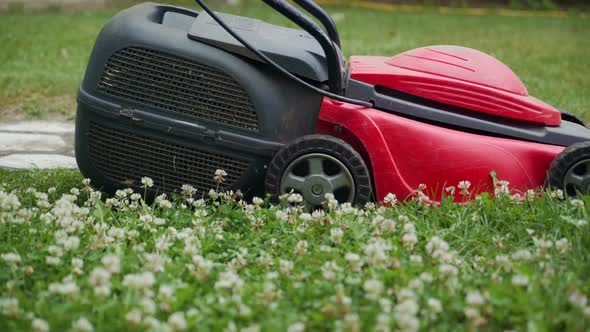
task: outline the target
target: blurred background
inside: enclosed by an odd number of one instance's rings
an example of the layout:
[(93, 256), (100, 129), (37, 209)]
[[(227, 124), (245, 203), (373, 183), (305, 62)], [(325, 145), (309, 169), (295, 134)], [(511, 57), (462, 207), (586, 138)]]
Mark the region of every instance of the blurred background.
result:
[[(392, 55), (417, 47), (438, 44), (462, 45), (484, 51), (503, 61), (519, 75), (533, 96), (540, 98), (559, 108), (578, 114), (588, 122), (590, 117), (590, 0), (318, 0), (332, 16), (340, 29), (345, 55)], [(76, 105), (75, 97), (96, 37), (103, 25), (121, 9), (142, 1), (128, 0), (0, 0), (0, 122), (27, 119), (43, 119), (74, 121)], [(273, 12), (259, 0), (208, 0), (209, 4), (217, 10), (258, 18), (274, 23), (289, 25), (281, 16)], [(191, 0), (154, 0), (194, 8), (198, 6)]]
[[(502, 7), (514, 9), (523, 9), (546, 10), (561, 8), (582, 8), (590, 6), (590, 1), (586, 0), (367, 0), (367, 2), (414, 5), (437, 6), (470, 7)], [(5, 11), (26, 10), (76, 10), (92, 8), (99, 8), (118, 7), (141, 2), (137, 0), (0, 0), (0, 9)], [(224, 2), (231, 5), (237, 5), (250, 0), (217, 0), (212, 2)], [(167, 2), (186, 3), (187, 1), (172, 0)], [(356, 2), (353, 0), (338, 1), (344, 3), (351, 3)]]

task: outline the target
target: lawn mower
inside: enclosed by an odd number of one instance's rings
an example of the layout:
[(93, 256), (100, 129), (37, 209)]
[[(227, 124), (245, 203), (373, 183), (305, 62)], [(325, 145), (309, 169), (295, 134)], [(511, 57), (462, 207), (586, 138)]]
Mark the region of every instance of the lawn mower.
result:
[(466, 192), (443, 190), (469, 180), (469, 195), (495, 191), (495, 178), (509, 182), (511, 190), (522, 192), (546, 185), (563, 190), (568, 195), (588, 194), (590, 187), (590, 132), (579, 119), (530, 96), (522, 82), (505, 64), (480, 51), (458, 46), (432, 46), (419, 48), (393, 56), (353, 56), (346, 62), (341, 52), (339, 34), (331, 17), (312, 0), (294, 0), (298, 7), (284, 0), (262, 0), (301, 28), (288, 28), (245, 17), (214, 12), (201, 0), (197, 0), (203, 11), (147, 2), (125, 10), (113, 18), (100, 32), (79, 92), (76, 126), (76, 154), (81, 173), (106, 192), (125, 187), (140, 188), (142, 176), (154, 179), (153, 193), (172, 193), (187, 183), (204, 195), (217, 185), (212, 176), (217, 168), (228, 172), (220, 189), (240, 191), (247, 196), (280, 195), (293, 192), (301, 194), (307, 206), (317, 209), (329, 192), (340, 202), (361, 205), (370, 201), (382, 201), (389, 192), (401, 199), (409, 197), (420, 187), (433, 202), (451, 194), (463, 200)]

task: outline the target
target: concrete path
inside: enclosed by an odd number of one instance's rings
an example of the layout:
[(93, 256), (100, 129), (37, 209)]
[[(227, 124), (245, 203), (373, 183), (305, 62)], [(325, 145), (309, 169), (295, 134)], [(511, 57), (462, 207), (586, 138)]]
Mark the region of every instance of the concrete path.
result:
[(16, 122), (0, 123), (0, 168), (21, 169), (29, 169), (38, 168), (42, 169), (53, 168), (78, 168), (74, 156), (74, 123), (43, 121), (31, 121), (29, 122)]

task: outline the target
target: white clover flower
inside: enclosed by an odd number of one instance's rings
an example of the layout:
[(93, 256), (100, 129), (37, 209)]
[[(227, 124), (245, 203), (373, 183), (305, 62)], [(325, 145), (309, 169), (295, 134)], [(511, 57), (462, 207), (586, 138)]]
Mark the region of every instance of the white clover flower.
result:
[(62, 283), (51, 283), (48, 288), (48, 291), (51, 293), (66, 296), (72, 296), (77, 295), (79, 291), (79, 288), (70, 275), (62, 280)]
[(3, 261), (8, 264), (13, 265), (17, 265), (21, 263), (21, 256), (17, 253), (9, 252), (11, 253), (6, 253), (1, 255), (0, 258)]
[(340, 228), (332, 228), (330, 231), (330, 239), (333, 243), (337, 244), (341, 243), (344, 233), (342, 229)]
[(478, 291), (469, 291), (466, 296), (465, 301), (468, 306), (476, 307), (483, 306), (485, 303), (485, 299), (483, 295)]
[(12, 297), (10, 298), (0, 298), (0, 312), (5, 315), (8, 316), (13, 317), (17, 317), (20, 309), (19, 306), (19, 300), (16, 298)]
[(102, 258), (101, 259), (100, 261), (104, 266), (110, 273), (115, 274), (119, 273), (121, 269), (121, 264), (118, 256), (114, 255), (107, 255)]
[(553, 242), (549, 240), (540, 239), (535, 237), (533, 237), (533, 241), (535, 245), (536, 249), (536, 254), (538, 257), (545, 258), (549, 257), (549, 251), (553, 245)]
[(456, 277), (458, 274), (458, 270), (455, 266), (448, 264), (441, 264), (439, 268), (439, 273), (443, 278), (447, 278), (447, 279)]
[(464, 309), (464, 313), (467, 319), (473, 324), (477, 326), (482, 325), (485, 321), (480, 312), (478, 308), (471, 307), (467, 307)]
[(550, 192), (550, 196), (553, 198), (557, 198), (561, 200), (564, 199), (565, 196), (563, 190), (559, 189), (555, 190), (551, 190)]
[(225, 170), (219, 169), (217, 169), (214, 174), (214, 181), (217, 183), (222, 183), (225, 179), (225, 178), (228, 174)]
[(147, 328), (151, 330), (158, 330), (161, 326), (162, 325), (160, 321), (154, 317), (150, 316), (144, 318), (143, 323), (146, 327)]
[(360, 272), (363, 264), (361, 258), (358, 254), (348, 252), (345, 256), (346, 261), (347, 261), (350, 266), (351, 270), (354, 272)]
[(365, 296), (370, 300), (374, 301), (378, 301), (380, 297), (384, 287), (382, 283), (378, 280), (375, 279), (371, 279), (364, 282), (363, 287), (365, 291)]
[(419, 327), (419, 321), (416, 315), (418, 313), (419, 309), (418, 305), (414, 299), (405, 299), (396, 305), (394, 309), (395, 315), (397, 319), (397, 326), (400, 331), (409, 332), (418, 331)]
[(252, 202), (255, 206), (259, 206), (263, 204), (264, 202), (264, 200), (262, 198), (258, 197), (254, 197), (252, 198)]
[(141, 180), (141, 182), (144, 188), (149, 188), (153, 187), (154, 183), (154, 182), (151, 178), (147, 177), (142, 177)]
[(462, 181), (460, 181), (457, 186), (457, 187), (463, 191), (464, 191), (468, 190), (471, 186), (471, 182), (466, 180)]
[(293, 269), (294, 265), (292, 261), (286, 260), (282, 260), (282, 258), (279, 262), (280, 270), (281, 273), (285, 275), (289, 275)]
[(181, 192), (183, 196), (187, 197), (191, 197), (195, 194), (197, 190), (192, 186), (188, 184), (183, 184), (181, 187)]
[(360, 331), (361, 329), (360, 323), (361, 324), (359, 316), (355, 313), (349, 313), (345, 315), (344, 320), (344, 330), (347, 331)]
[(139, 289), (143, 289), (151, 287), (156, 281), (154, 275), (150, 272), (142, 272), (144, 273), (132, 274), (128, 274), (124, 276), (123, 282), (123, 286), (130, 288)]
[(562, 254), (566, 254), (569, 249), (569, 243), (567, 238), (561, 238), (555, 242), (555, 247), (558, 252)]
[(375, 326), (375, 332), (389, 332), (390, 330), (390, 315), (387, 313), (381, 313), (377, 316), (377, 320)]
[(134, 325), (138, 325), (141, 323), (142, 319), (142, 313), (141, 311), (137, 309), (133, 309), (133, 310), (127, 313), (125, 317), (126, 320), (129, 324)]
[(322, 210), (316, 210), (312, 212), (311, 217), (315, 220), (319, 220), (325, 217), (325, 212)]
[[(144, 314), (146, 314), (150, 315), (155, 314), (156, 310), (156, 305), (154, 301), (150, 298), (146, 297), (142, 297), (138, 303), (141, 310)], [(149, 293), (147, 294), (151, 294), (153, 293)]]
[(331, 210), (335, 209), (338, 205), (339, 204), (332, 193), (326, 193), (324, 196), (324, 204)]
[(296, 322), (298, 323), (291, 324), (287, 329), (287, 332), (304, 332), (305, 330), (305, 324), (300, 322)]
[(321, 268), (322, 273), (322, 277), (326, 280), (334, 280), (336, 277), (336, 273), (342, 269), (333, 261), (326, 261)]
[(232, 270), (228, 270), (219, 274), (219, 277), (214, 286), (215, 289), (225, 289), (235, 291), (239, 291), (243, 287), (244, 283), (240, 278), (238, 274)]
[(396, 222), (393, 220), (389, 219), (385, 219), (383, 220), (382, 220), (379, 226), (379, 227), (381, 231), (386, 233), (390, 232), (394, 232), (394, 231), (396, 227)]
[(570, 202), (573, 207), (577, 209), (581, 209), (584, 208), (584, 202), (582, 200), (578, 199), (572, 199)]
[(187, 327), (187, 323), (185, 318), (185, 314), (182, 312), (174, 312), (168, 319), (168, 324), (174, 332), (175, 331), (181, 331), (186, 329)]
[(516, 286), (522, 287), (523, 286), (527, 286), (529, 283), (529, 279), (527, 276), (523, 275), (513, 275), (511, 279), (511, 283)]
[(373, 266), (380, 267), (384, 267), (388, 261), (389, 257), (387, 251), (389, 250), (389, 246), (385, 242), (383, 239), (376, 239), (365, 246), (364, 253), (367, 259), (368, 264)]
[(431, 311), (432, 312), (436, 314), (443, 312), (441, 311), (443, 310), (441, 301), (435, 298), (428, 298), (427, 303), (428, 306)]
[(396, 195), (391, 193), (388, 193), (385, 197), (383, 201), (385, 201), (383, 202), (392, 206), (397, 204), (398, 201)]
[(411, 263), (418, 266), (422, 265), (423, 260), (422, 256), (418, 255), (411, 255), (410, 258), (410, 263)]
[(205, 259), (201, 256), (200, 255), (196, 255), (192, 257), (193, 264), (195, 265), (195, 269), (194, 273), (195, 277), (197, 277), (198, 280), (203, 281), (207, 280), (210, 274), (210, 272), (213, 266), (213, 263)]
[(57, 266), (61, 264), (61, 259), (59, 257), (47, 256), (46, 257), (46, 264), (54, 266)]
[(80, 241), (79, 237), (75, 236), (69, 236), (71, 237), (67, 237), (62, 244), (64, 249), (67, 251), (71, 251), (76, 249), (79, 247)]
[(423, 282), (428, 283), (432, 283), (430, 282), (434, 281), (434, 276), (430, 273), (426, 272), (422, 272), (419, 277)]
[(82, 267), (83, 269), (84, 262), (82, 259), (78, 258), (72, 258), (71, 262), (72, 270), (75, 274), (79, 275), (83, 274)]
[(531, 260), (532, 256), (532, 255), (529, 250), (525, 249), (522, 249), (515, 252), (511, 255), (513, 260), (520, 261), (526, 261), (524, 262)]
[(454, 195), (456, 191), (456, 188), (453, 186), (449, 186), (445, 188), (445, 192), (450, 195)]
[(261, 252), (259, 257), (258, 258), (258, 262), (261, 267), (266, 268), (271, 266), (274, 265), (274, 260), (272, 256), (266, 252)]
[(48, 252), (51, 256), (56, 257), (60, 257), (63, 255), (63, 251), (60, 247), (52, 245), (48, 247)]
[(111, 284), (110, 282), (111, 276), (111, 272), (101, 267), (97, 267), (92, 270), (89, 277), (89, 282), (94, 288), (95, 295), (106, 296), (110, 295), (110, 288)]
[(285, 222), (287, 221), (289, 216), (287, 212), (283, 210), (277, 210), (275, 213), (276, 218), (280, 221)]
[(308, 245), (308, 242), (304, 240), (299, 240), (295, 247), (295, 254), (299, 256), (303, 256), (306, 254)]
[(582, 308), (582, 309), (587, 306), (588, 302), (588, 297), (586, 296), (578, 290), (574, 290), (569, 293), (568, 300), (571, 304), (578, 307), (578, 308)]
[(404, 247), (408, 250), (413, 250), (415, 246), (418, 242), (418, 239), (416, 233), (412, 233), (414, 232), (410, 233), (407, 233), (403, 235), (402, 239), (402, 243)]
[(50, 328), (50, 325), (45, 320), (38, 318), (34, 318), (32, 321), (31, 326), (31, 330), (34, 332), (49, 332)]
[(288, 196), (287, 200), (289, 203), (294, 204), (298, 204), (303, 202), (303, 196), (297, 193), (292, 193)]
[(21, 205), (20, 201), (16, 195), (11, 193), (9, 194), (5, 192), (0, 190), (0, 212), (1, 210), (8, 211), (15, 211), (19, 209)]
[(94, 329), (93, 325), (85, 318), (83, 317), (72, 323), (72, 326), (71, 331), (74, 332), (92, 332)]
[(157, 254), (149, 253), (145, 253), (144, 257), (146, 261), (145, 266), (151, 271), (155, 273), (159, 272), (163, 272), (165, 268), (164, 267), (165, 260), (161, 255)]

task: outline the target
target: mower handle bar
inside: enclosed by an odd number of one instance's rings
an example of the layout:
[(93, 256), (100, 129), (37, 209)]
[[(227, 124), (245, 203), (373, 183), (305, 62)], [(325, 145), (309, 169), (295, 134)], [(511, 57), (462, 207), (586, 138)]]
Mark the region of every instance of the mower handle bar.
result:
[[(338, 95), (343, 95), (343, 81), (342, 66), (337, 48), (328, 36), (317, 23), (307, 17), (295, 7), (284, 0), (264, 0), (262, 1), (271, 7), (296, 24), (308, 33), (318, 41), (324, 52), (326, 57), (328, 69), (328, 84), (331, 92)], [(306, 4), (310, 9), (312, 1), (297, 1)], [(320, 12), (315, 13), (319, 15)]]
[(323, 8), (318, 5), (312, 0), (294, 0), (295, 3), (300, 6), (308, 12), (322, 23), (328, 35), (333, 42), (341, 49), (341, 42), (339, 34), (336, 26), (334, 22), (327, 12)]

